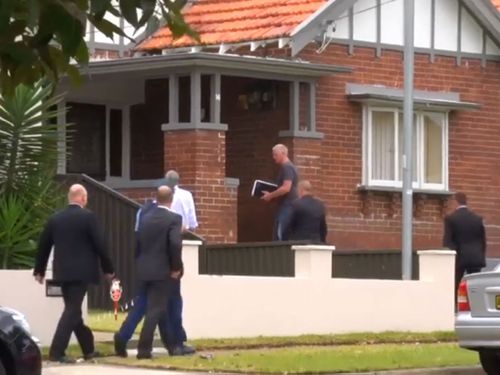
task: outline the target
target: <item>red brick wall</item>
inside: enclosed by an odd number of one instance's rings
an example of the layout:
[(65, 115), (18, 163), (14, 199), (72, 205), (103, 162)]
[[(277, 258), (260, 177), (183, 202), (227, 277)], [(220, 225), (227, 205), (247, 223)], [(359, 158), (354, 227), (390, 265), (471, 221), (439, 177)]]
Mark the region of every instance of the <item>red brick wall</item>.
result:
[[(330, 232), (329, 240), (340, 249), (400, 247), (401, 200), (400, 195), (381, 193), (367, 195), (356, 190), (362, 179), (362, 154), (361, 105), (349, 102), (345, 94), (346, 83), (377, 84), (399, 88), (403, 87), (403, 68), (402, 53), (394, 51), (383, 51), (382, 57), (377, 58), (373, 48), (356, 48), (353, 56), (348, 55), (346, 46), (332, 45), (321, 54), (315, 53), (315, 46), (311, 46), (299, 55), (305, 60), (351, 67), (354, 72), (322, 78), (317, 88), (317, 131), (325, 133), (325, 139), (321, 143), (320, 162), (312, 163), (313, 175), (319, 172), (324, 179), (324, 183), (318, 194), (327, 203)], [(462, 65), (458, 67), (455, 58), (437, 56), (435, 63), (429, 63), (429, 55), (416, 55), (415, 89), (460, 92), (461, 100), (479, 103), (483, 107), (478, 111), (451, 111), (449, 126), (449, 183), (451, 191), (463, 191), (469, 196), (469, 206), (486, 219), (490, 254), (500, 255), (500, 212), (500, 147), (500, 133), (499, 128), (500, 108), (498, 101), (500, 90), (500, 63), (488, 61), (486, 68), (481, 68), (479, 60), (462, 58)], [(416, 248), (441, 247), (443, 203), (441, 198), (434, 196), (421, 197), (417, 195), (415, 200), (414, 243)], [(295, 161), (300, 167), (311, 162), (310, 157), (318, 157), (316, 148), (304, 146), (299, 154), (297, 147), (294, 153)]]
[(171, 169), (177, 170), (181, 177), (181, 184), (190, 187), (194, 197), (199, 224), (199, 228), (196, 232), (210, 242), (220, 243), (227, 242), (236, 242), (237, 237), (236, 212), (237, 192), (235, 188), (225, 187), (225, 156), (225, 132), (205, 130), (190, 130), (186, 131), (164, 132), (165, 148), (164, 157), (166, 170)]

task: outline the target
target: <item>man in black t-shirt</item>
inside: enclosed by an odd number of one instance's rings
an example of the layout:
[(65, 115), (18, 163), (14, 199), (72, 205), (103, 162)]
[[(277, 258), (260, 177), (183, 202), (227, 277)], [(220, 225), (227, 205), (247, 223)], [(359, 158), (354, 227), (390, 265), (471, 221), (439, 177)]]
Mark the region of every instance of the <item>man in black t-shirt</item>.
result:
[(264, 192), (262, 199), (268, 202), (274, 200), (278, 200), (278, 209), (275, 221), (274, 240), (284, 240), (286, 236), (284, 232), (286, 223), (287, 223), (292, 209), (292, 204), (298, 197), (297, 187), (298, 181), (298, 171), (288, 157), (288, 148), (282, 144), (278, 144), (273, 147), (272, 152), (273, 158), (276, 164), (280, 165), (280, 170), (277, 179), (278, 189), (272, 192)]

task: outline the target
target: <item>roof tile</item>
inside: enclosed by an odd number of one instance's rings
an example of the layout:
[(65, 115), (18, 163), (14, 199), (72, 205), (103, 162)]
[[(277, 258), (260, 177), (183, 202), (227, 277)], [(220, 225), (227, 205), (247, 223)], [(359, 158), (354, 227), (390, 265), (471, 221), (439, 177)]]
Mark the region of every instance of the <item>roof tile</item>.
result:
[(181, 47), (187, 47), (199, 44), (204, 45), (211, 45), (223, 43), (235, 43), (267, 39), (271, 39), (289, 36), (294, 29), (324, 4), (328, 0), (198, 0), (195, 4), (184, 11), (185, 21), (200, 34), (200, 43), (196, 43), (192, 38), (185, 36), (174, 40), (170, 31), (167, 27), (160, 29), (150, 37), (139, 44), (136, 49), (142, 51), (158, 50)]

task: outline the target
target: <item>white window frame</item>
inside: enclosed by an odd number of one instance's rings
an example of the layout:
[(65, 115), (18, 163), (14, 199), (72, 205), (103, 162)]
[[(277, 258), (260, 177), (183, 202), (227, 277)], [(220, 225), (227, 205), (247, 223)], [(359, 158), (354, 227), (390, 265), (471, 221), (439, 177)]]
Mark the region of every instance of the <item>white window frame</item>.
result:
[[(373, 187), (379, 187), (402, 188), (402, 176), (399, 176), (400, 172), (399, 167), (399, 114), (402, 114), (402, 109), (397, 107), (372, 106), (366, 105), (363, 108), (363, 125), (362, 129), (363, 133), (363, 185)], [(449, 152), (448, 141), (449, 111), (423, 110), (415, 110), (416, 122), (417, 129), (416, 146), (417, 153), (413, 156), (415, 161), (417, 161), (417, 177), (413, 184), (413, 188), (422, 190), (443, 191), (447, 191), (448, 187), (448, 162)], [(373, 112), (390, 112), (394, 113), (394, 124), (395, 128), (394, 135), (394, 180), (380, 180), (372, 179), (372, 137), (373, 131), (372, 116)], [(443, 115), (442, 132), (442, 179), (443, 183), (439, 184), (433, 183), (428, 183), (424, 182), (425, 172), (424, 131), (424, 114), (429, 113), (437, 113)]]

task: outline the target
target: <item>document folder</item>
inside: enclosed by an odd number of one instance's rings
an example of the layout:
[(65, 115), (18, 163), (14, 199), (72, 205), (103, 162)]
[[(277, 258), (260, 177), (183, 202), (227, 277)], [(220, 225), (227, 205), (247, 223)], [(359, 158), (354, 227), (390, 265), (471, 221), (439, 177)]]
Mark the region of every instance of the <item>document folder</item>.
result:
[(259, 198), (263, 196), (263, 191), (266, 191), (271, 192), (275, 191), (278, 187), (276, 184), (257, 179), (254, 182), (251, 193), (251, 196)]

